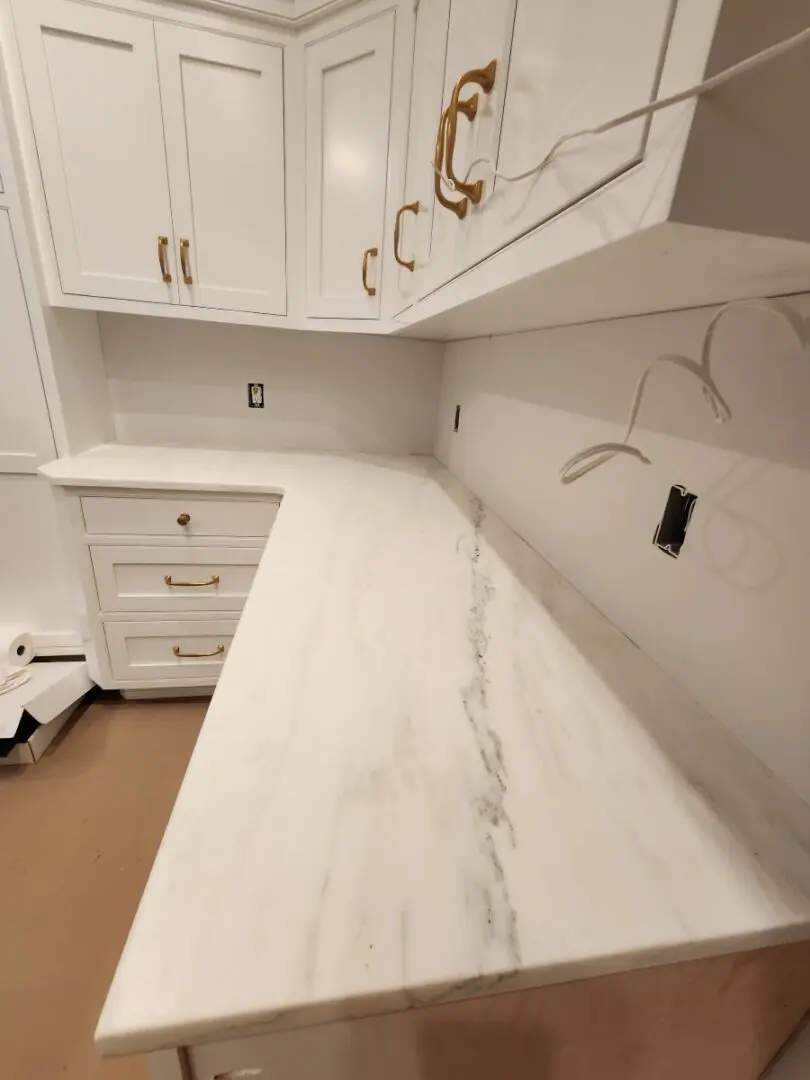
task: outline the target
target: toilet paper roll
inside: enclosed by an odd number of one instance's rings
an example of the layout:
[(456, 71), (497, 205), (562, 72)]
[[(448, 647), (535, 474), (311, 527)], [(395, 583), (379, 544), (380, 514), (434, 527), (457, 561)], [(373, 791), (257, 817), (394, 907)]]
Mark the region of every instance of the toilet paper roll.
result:
[(20, 667), (29, 664), (34, 657), (34, 648), (31, 634), (24, 626), (17, 624), (0, 624), (0, 669), (7, 669), (11, 667)]

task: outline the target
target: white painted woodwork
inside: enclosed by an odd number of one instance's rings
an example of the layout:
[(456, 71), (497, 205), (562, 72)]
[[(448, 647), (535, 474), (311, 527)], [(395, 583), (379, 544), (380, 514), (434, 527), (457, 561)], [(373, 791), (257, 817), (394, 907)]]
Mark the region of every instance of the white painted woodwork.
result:
[(0, 210), (0, 359), (0, 473), (34, 473), (37, 467), (55, 456), (54, 440), (48, 413), (26, 299), (23, 289), (8, 211)]
[[(486, 175), (481, 167), (468, 169), (478, 157), (488, 156), (497, 145), (499, 110), (502, 104), (515, 16), (515, 0), (455, 0), (451, 5), (446, 49), (442, 108), (448, 107), (456, 81), (466, 72), (485, 67), (493, 58), (499, 64), (492, 92), (488, 96), (471, 83), (460, 95), (464, 101), (478, 93), (477, 116), (471, 121), (459, 114), (453, 163), (455, 174), (461, 179), (476, 180)], [(476, 208), (470, 207), (466, 218), (461, 220), (451, 211), (437, 203), (434, 208), (430, 264), (425, 276), (431, 288), (435, 288), (475, 261), (471, 241), (477, 236), (477, 229), (471, 227)], [(460, 197), (445, 183), (442, 189), (446, 197), (455, 203)], [(436, 132), (423, 152), (433, 157)], [(489, 195), (489, 185), (485, 185), (483, 200)]]
[[(177, 299), (177, 279), (172, 240), (172, 226), (153, 26), (151, 20), (65, 0), (31, 0), (15, 9), (29, 100), (63, 292), (167, 304)], [(163, 283), (158, 260), (158, 236), (169, 237), (167, 256), (173, 283)]]
[(68, 546), (48, 483), (38, 476), (0, 474), (0, 621), (21, 622), (32, 630), (37, 646), (70, 644), (75, 653), (78, 637), (75, 633), (80, 602), (75, 573), (69, 559)]
[[(385, 207), (395, 16), (392, 10), (305, 46), (306, 103), (306, 243), (307, 315), (319, 317), (376, 318), (380, 310), (381, 265), (385, 255)], [(361, 276), (364, 250), (377, 247), (378, 255), (368, 259), (368, 285), (377, 290), (374, 296), (367, 295)]]
[[(108, 622), (103, 626), (109, 649), (111, 669), (115, 678), (120, 680), (141, 679), (169, 679), (182, 681), (188, 679), (206, 679), (215, 682), (223, 665), (239, 620), (222, 618), (207, 620)], [(215, 655), (200, 657), (176, 656), (173, 650), (177, 646), (182, 653), (211, 653)]]
[[(511, 177), (531, 168), (563, 135), (595, 127), (655, 98), (675, 0), (616, 0), (608, 5), (598, 0), (553, 0), (542, 4), (519, 0), (508, 69), (501, 76), (506, 85), (502, 122), (497, 145), (497, 169)], [(649, 121), (639, 120), (599, 136), (589, 137), (570, 147), (547, 169), (514, 184), (495, 179), (490, 198), (482, 205), (480, 234), (470, 258), (477, 260), (573, 204), (642, 159)]]
[[(180, 299), (182, 304), (281, 315), (286, 313), (285, 237), (285, 186), (283, 48), (161, 22), (155, 26), (177, 258)], [(180, 243), (189, 240), (188, 256), (193, 284), (185, 284), (180, 265)]]
[(451, 0), (435, 0), (418, 5), (416, 20), (405, 187), (402, 204), (419, 203), (418, 214), (407, 212), (402, 216), (400, 256), (415, 263), (413, 271), (400, 266), (393, 310), (398, 313), (418, 299), (430, 256), (433, 217), (437, 207), (434, 191), (433, 149), (436, 139), (439, 119), (441, 114)]
[[(244, 605), (261, 556), (261, 548), (209, 547), (187, 548), (134, 546), (92, 545), (90, 550), (101, 609), (106, 612), (123, 611), (183, 612), (188, 611), (240, 611)], [(172, 585), (165, 581), (170, 576)]]
[[(200, 537), (214, 536), (229, 537), (268, 537), (280, 503), (271, 499), (250, 501), (209, 499), (173, 494), (164, 498), (150, 497), (82, 496), (81, 503), (87, 535), (171, 536), (190, 541)], [(178, 524), (180, 514), (188, 514), (190, 519), (186, 525)]]

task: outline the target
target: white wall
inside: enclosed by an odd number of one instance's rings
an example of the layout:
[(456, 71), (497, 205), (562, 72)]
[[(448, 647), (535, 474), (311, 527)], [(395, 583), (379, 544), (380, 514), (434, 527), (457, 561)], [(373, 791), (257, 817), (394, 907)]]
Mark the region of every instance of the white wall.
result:
[[(718, 328), (713, 372), (735, 415), (726, 426), (715, 425), (696, 379), (673, 367), (655, 372), (642, 407), (637, 443), (653, 461), (649, 467), (628, 458), (618, 458), (569, 487), (558, 484), (557, 470), (568, 457), (589, 443), (621, 439), (637, 375), (660, 352), (682, 352), (697, 358), (709, 309), (651, 316), (454, 343), (446, 348), (436, 454), (638, 645), (670, 672), (803, 796), (810, 800), (810, 356), (801, 354), (789, 330), (771, 316), (734, 310)], [(675, 561), (652, 546), (652, 536), (672, 483), (686, 484), (699, 498), (681, 557)], [(460, 432), (451, 433), (455, 404), (462, 403)], [(809, 317), (810, 296), (795, 305)]]
[[(313, 449), (400, 453), (432, 453), (442, 354), (441, 344), (357, 335), (277, 330), (119, 315), (101, 315), (100, 328), (118, 439), (127, 443), (257, 449)], [(263, 410), (247, 408), (247, 382), (264, 382), (266, 404)]]

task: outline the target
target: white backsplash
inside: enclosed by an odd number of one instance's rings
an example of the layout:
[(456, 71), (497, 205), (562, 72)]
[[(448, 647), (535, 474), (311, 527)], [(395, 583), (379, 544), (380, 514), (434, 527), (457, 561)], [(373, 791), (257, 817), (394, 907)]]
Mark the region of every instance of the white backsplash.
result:
[[(436, 343), (349, 334), (290, 331), (182, 321), (173, 319), (104, 314), (99, 320), (118, 440), (126, 443), (248, 449), (344, 450), (387, 453), (432, 453), (443, 345)], [(248, 409), (247, 383), (264, 383), (265, 409)]]
[[(741, 310), (729, 313), (718, 329), (713, 373), (734, 414), (728, 425), (716, 426), (695, 379), (671, 366), (656, 371), (649, 382), (634, 442), (653, 460), (651, 465), (620, 457), (568, 487), (559, 484), (556, 473), (567, 458), (590, 443), (621, 439), (637, 376), (661, 352), (681, 352), (697, 358), (711, 310), (698, 310), (453, 343), (446, 349), (436, 454), (637, 644), (663, 666), (805, 798), (810, 800), (810, 356), (802, 354), (788, 328), (771, 316)], [(680, 558), (670, 559), (650, 542), (672, 484), (684, 484), (699, 497)], [(810, 315), (810, 297), (792, 301), (805, 316)], [(459, 433), (452, 433), (456, 404), (462, 405)]]

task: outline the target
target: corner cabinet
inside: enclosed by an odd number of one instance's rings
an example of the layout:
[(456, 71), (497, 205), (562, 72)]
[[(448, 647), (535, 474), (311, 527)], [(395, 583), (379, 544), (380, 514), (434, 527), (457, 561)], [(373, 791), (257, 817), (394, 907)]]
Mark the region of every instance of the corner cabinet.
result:
[(385, 208), (396, 13), (392, 10), (305, 46), (306, 184), (306, 281), (307, 315), (316, 317), (375, 318), (380, 314), (381, 267), (384, 256)]
[(282, 48), (66, 0), (28, 0), (16, 8), (17, 26), (39, 160), (62, 291), (67, 294), (279, 314), (286, 312)]

